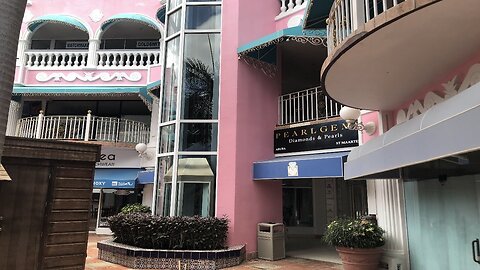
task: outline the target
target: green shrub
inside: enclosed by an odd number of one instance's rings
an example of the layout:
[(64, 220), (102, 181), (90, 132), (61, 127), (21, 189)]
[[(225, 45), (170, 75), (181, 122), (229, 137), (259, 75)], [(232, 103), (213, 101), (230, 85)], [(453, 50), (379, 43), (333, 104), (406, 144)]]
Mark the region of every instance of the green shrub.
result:
[(120, 213), (108, 219), (111, 231), (112, 231), (117, 242), (142, 248), (155, 249), (201, 250), (224, 249), (228, 231), (228, 220), (225, 218), (201, 217), (197, 216), (191, 217), (168, 217), (154, 216), (144, 213)]
[(134, 203), (136, 204), (131, 204), (127, 205), (122, 208), (121, 209), (121, 213), (127, 214), (130, 213), (151, 213), (151, 211), (150, 207), (146, 206), (143, 205), (139, 203)]
[(355, 248), (374, 248), (383, 246), (385, 243), (384, 234), (384, 230), (377, 225), (367, 220), (353, 219), (339, 219), (331, 222), (328, 226), (323, 238), (326, 243), (333, 246)]

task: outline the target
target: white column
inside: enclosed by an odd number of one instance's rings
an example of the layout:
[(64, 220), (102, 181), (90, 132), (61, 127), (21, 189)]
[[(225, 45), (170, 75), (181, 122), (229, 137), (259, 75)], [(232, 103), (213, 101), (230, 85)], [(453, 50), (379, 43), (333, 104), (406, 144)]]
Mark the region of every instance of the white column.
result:
[(31, 43), (27, 40), (19, 40), (17, 52), (17, 66), (24, 66), (25, 62), (25, 53), (28, 48), (29, 48), (30, 44)]
[(394, 179), (382, 180), (369, 180), (367, 185), (369, 214), (376, 214), (378, 223), (386, 232), (386, 245), (384, 246), (385, 252), (382, 262), (388, 264), (389, 270), (395, 270), (399, 269), (404, 270), (409, 269), (407, 243), (405, 217), (404, 199), (403, 192), (403, 181)]
[(99, 48), (100, 44), (101, 41), (97, 39), (90, 39), (89, 42), (89, 47), (88, 56), (87, 67), (96, 67), (97, 65), (97, 58), (98, 60), (97, 52)]
[(22, 113), (22, 105), (21, 101), (16, 101), (12, 99), (10, 102), (8, 117), (8, 119), (6, 133), (7, 136), (15, 136), (16, 129), (18, 121), (21, 117)]

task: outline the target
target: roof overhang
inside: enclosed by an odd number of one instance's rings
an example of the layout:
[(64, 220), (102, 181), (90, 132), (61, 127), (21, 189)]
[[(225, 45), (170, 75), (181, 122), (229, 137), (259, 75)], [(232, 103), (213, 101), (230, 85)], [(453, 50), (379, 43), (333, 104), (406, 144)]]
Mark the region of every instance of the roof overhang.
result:
[(326, 46), (326, 29), (312, 30), (304, 30), (300, 25), (295, 27), (287, 28), (265, 36), (241, 46), (237, 50), (238, 57), (244, 57), (246, 56), (272, 64), (276, 64), (276, 45), (282, 42), (289, 41), (295, 41), (303, 43), (309, 43), (313, 45), (321, 45)]
[(305, 13), (303, 21), (303, 29), (322, 29), (326, 28), (326, 21), (328, 18), (334, 0), (308, 0), (307, 7), (305, 10)]
[(147, 106), (151, 110), (153, 99), (148, 91), (149, 87), (152, 87), (159, 82), (155, 82), (148, 86), (130, 87), (60, 87), (62, 86), (55, 87), (27, 86), (15, 85), (12, 94), (15, 96), (102, 96), (137, 95)]
[(47, 23), (64, 24), (88, 33), (88, 29), (84, 26), (84, 24), (77, 19), (71, 16), (58, 14), (49, 14), (51, 15), (47, 15), (41, 16), (35, 19), (28, 24), (28, 29), (33, 32), (43, 25)]
[[(480, 141), (477, 136), (480, 132), (480, 127), (477, 123), (480, 112), (480, 83), (477, 84), (453, 97), (431, 108), (423, 114), (392, 128), (384, 134), (352, 150), (345, 165), (345, 179), (390, 178), (402, 178), (403, 169), (423, 170), (423, 174), (431, 176), (428, 172), (435, 168), (439, 170), (433, 172), (447, 175), (453, 173), (466, 173), (480, 170), (478, 158), (470, 154), (480, 150)], [(428, 162), (429, 166), (419, 167)], [(439, 166), (438, 162), (446, 163)], [(412, 174), (408, 177), (416, 177)]]
[(110, 27), (115, 23), (121, 21), (128, 21), (141, 23), (158, 31), (160, 31), (160, 29), (155, 21), (145, 15), (132, 13), (121, 13), (123, 14), (118, 14), (111, 17), (104, 22), (103, 23), (101, 27), (102, 31), (104, 31)]

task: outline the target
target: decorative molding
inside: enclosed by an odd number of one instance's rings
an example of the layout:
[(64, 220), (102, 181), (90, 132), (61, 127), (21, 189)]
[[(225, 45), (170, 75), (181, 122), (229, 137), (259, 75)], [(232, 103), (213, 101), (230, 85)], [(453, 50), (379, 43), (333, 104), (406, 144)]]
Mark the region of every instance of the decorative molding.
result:
[(103, 17), (104, 15), (100, 9), (94, 9), (89, 15), (90, 19), (94, 22), (96, 23), (100, 21)]
[(399, 124), (411, 119), (416, 116), (422, 114), (435, 105), (440, 103), (454, 96), (475, 84), (480, 82), (480, 64), (475, 64), (470, 67), (463, 81), (458, 81), (456, 76), (449, 81), (440, 85), (444, 88), (438, 91), (434, 90), (427, 93), (423, 99), (424, 100), (418, 100), (413, 101), (407, 109), (402, 109), (397, 112), (396, 119), (396, 123)]
[(41, 72), (36, 75), (36, 80), (40, 82), (47, 82), (51, 80), (58, 82), (63, 80), (68, 82), (72, 82), (76, 80), (80, 80), (86, 82), (93, 82), (99, 80), (106, 82), (108, 82), (113, 80), (118, 81), (123, 81), (124, 79), (131, 82), (137, 82), (141, 80), (142, 76), (140, 72), (131, 72), (129, 76), (126, 72), (116, 72), (111, 74), (107, 72), (103, 72), (96, 74), (96, 72), (83, 72), (83, 75), (73, 72), (66, 74), (59, 72), (48, 74), (44, 72)]

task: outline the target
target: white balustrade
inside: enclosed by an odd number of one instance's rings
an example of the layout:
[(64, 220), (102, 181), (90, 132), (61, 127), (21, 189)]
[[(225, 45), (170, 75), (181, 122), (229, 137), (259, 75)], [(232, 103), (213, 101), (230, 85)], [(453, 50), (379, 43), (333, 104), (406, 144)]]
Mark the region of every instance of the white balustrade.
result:
[(278, 104), (278, 125), (285, 125), (308, 121), (321, 120), (339, 116), (340, 109), (343, 108), (341, 104), (333, 100), (329, 97), (318, 87), (317, 87), (283, 95), (279, 97)]
[(373, 19), (380, 14), (407, 0), (336, 0), (333, 4), (327, 22), (328, 44), (328, 52), (331, 53), (334, 48), (350, 37), (350, 35), (362, 25)]
[(111, 117), (100, 117), (92, 116), (90, 112), (85, 116), (44, 116), (42, 111), (37, 117), (29, 117), (20, 119), (17, 125), (16, 136), (27, 138), (66, 140), (102, 141), (128, 143), (148, 143), (150, 131), (148, 125), (144, 123), (136, 121)]
[(101, 67), (146, 67), (160, 63), (160, 50), (107, 50), (101, 50), (97, 51), (98, 57), (98, 61), (97, 65)]
[(25, 51), (25, 61), (24, 65), (27, 67), (85, 67), (87, 62), (88, 55), (88, 51), (75, 51), (55, 50), (50, 51)]
[(305, 8), (308, 1), (306, 0), (280, 0), (280, 12), (278, 16), (275, 18), (279, 19), (289, 15), (297, 11), (301, 10)]

